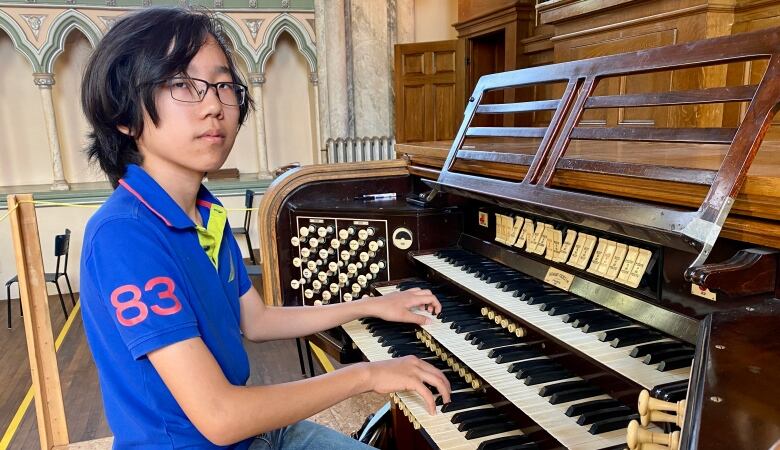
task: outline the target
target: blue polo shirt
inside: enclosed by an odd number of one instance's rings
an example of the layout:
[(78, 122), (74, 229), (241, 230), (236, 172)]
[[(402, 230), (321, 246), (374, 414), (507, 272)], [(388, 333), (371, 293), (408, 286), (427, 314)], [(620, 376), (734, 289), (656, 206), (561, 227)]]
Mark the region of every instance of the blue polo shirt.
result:
[[(216, 261), (212, 261), (200, 245), (195, 224), (161, 187), (140, 167), (131, 164), (116, 190), (87, 223), (81, 261), (81, 290), (82, 314), (86, 335), (97, 367), (107, 420), (114, 435), (114, 448), (173, 449), (217, 449), (190, 422), (146, 356), (149, 352), (189, 338), (200, 337), (213, 355), (230, 383), (245, 386), (249, 376), (249, 360), (242, 343), (239, 299), (251, 286), (239, 249), (227, 223)], [(208, 222), (211, 204), (220, 204), (202, 185), (198, 195), (198, 206), (205, 226)], [(247, 440), (228, 448), (245, 449), (252, 440)]]

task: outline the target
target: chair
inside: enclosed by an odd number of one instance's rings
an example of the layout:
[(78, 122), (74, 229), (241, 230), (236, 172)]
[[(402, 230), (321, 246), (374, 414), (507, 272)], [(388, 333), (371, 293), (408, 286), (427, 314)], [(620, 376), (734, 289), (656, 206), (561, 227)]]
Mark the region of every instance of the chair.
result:
[[(55, 236), (55, 247), (56, 265), (54, 273), (44, 273), (46, 283), (53, 283), (56, 287), (63, 312), (67, 319), (68, 313), (64, 300), (63, 294), (59, 285), (59, 279), (64, 277), (67, 285), (73, 306), (75, 306), (75, 299), (67, 272), (69, 251), (70, 230), (66, 229), (64, 234)], [(19, 282), (17, 274), (6, 282), (7, 298), (8, 328), (12, 328), (11, 313), (11, 286), (15, 283)], [(20, 315), (22, 315), (21, 306), (21, 299), (20, 302)], [(64, 255), (64, 263), (60, 263)], [(62, 264), (62, 272), (60, 270)]]
[(255, 258), (250, 238), (250, 232), (249, 234), (251, 217), (254, 195), (254, 191), (247, 189), (245, 193), (245, 206), (246, 210), (243, 225), (242, 227), (232, 227), (231, 230), (233, 234), (243, 234), (245, 237), (249, 252), (250, 261), (252, 262), (252, 265), (259, 265)]

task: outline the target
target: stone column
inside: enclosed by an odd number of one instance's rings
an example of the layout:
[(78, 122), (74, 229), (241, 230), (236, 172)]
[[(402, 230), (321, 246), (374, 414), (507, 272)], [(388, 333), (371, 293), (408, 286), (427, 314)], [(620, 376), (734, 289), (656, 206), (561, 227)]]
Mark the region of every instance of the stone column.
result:
[(322, 119), (322, 123), (327, 125), (327, 131), (323, 133), (326, 138), (343, 138), (351, 136), (353, 132), (349, 126), (349, 119), (351, 112), (349, 104), (349, 87), (347, 81), (347, 39), (345, 27), (345, 0), (315, 0), (315, 17), (317, 36), (319, 86), (325, 105), (320, 102), (320, 116), (327, 116)]
[(315, 128), (314, 133), (316, 145), (314, 159), (315, 163), (321, 164), (328, 162), (326, 157), (323, 155), (325, 148), (325, 144), (326, 138), (323, 137), (323, 132), (324, 128), (322, 122), (322, 117), (320, 113), (320, 98), (318, 78), (317, 72), (311, 72), (309, 79), (312, 85), (312, 90), (314, 97), (314, 99), (317, 103), (313, 109), (315, 118), (314, 123)]
[(53, 179), (51, 190), (69, 190), (70, 188), (64, 177), (58, 132), (52, 96), (52, 87), (55, 83), (54, 74), (50, 73), (33, 73), (35, 85), (39, 87), (43, 109), (44, 117), (51, 156)]
[[(326, 6), (324, 0), (315, 0), (315, 20), (316, 42), (317, 70), (312, 76), (317, 78), (313, 82), (315, 89), (319, 121), (319, 139), (318, 143), (320, 154), (326, 147), (326, 142), (331, 137), (328, 96), (328, 75), (326, 62), (328, 58), (327, 47), (327, 38), (325, 22), (326, 15), (325, 10)], [(318, 80), (322, 80), (321, 85)]]
[(256, 135), (256, 143), (258, 158), (258, 178), (263, 179), (268, 179), (272, 178), (270, 171), (269, 173), (264, 113), (262, 87), (265, 81), (264, 74), (254, 72), (249, 74), (249, 79), (251, 86), (252, 96), (255, 103), (254, 119)]

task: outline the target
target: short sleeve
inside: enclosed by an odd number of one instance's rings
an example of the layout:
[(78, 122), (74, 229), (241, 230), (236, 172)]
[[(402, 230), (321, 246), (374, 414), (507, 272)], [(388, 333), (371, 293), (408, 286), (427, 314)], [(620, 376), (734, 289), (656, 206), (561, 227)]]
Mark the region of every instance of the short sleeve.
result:
[(242, 255), (241, 251), (234, 236), (230, 232), (227, 235), (230, 241), (232, 258), (234, 258), (234, 263), (237, 268), (236, 272), (240, 297), (247, 293), (252, 286), (252, 282), (248, 275)]
[(138, 359), (152, 351), (180, 341), (200, 335), (187, 293), (186, 282), (172, 251), (157, 230), (134, 219), (118, 219), (103, 223), (94, 232), (89, 243), (91, 249), (84, 267), (89, 273), (81, 275), (90, 277), (97, 291), (97, 303), (106, 309), (113, 322), (104, 326), (115, 326), (133, 358)]

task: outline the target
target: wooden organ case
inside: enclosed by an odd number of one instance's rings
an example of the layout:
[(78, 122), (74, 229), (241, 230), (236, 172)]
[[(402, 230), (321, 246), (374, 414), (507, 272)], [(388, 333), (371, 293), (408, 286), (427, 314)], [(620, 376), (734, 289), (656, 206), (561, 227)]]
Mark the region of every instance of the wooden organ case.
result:
[[(344, 356), (351, 346), (373, 361), (413, 353), (445, 370), (454, 388), (453, 403), (428, 417), (415, 394), (394, 393), (397, 448), (563, 448), (700, 449), (772, 448), (780, 438), (779, 344), (772, 331), (778, 318), (780, 225), (780, 145), (767, 133), (780, 101), (780, 28), (678, 45), (482, 76), (469, 99), (460, 129), (448, 150), (414, 145), (401, 146), (399, 160), (303, 168), (279, 178), (263, 199), (260, 213), (266, 302), (277, 304), (315, 303), (302, 286), (318, 275), (301, 276), (305, 264), (324, 271), (341, 251), (312, 256), (327, 239), (312, 241), (308, 259), (300, 254), (310, 233), (335, 233), (335, 246), (355, 251), (343, 261), (358, 257), (370, 236), (350, 248), (349, 226), (386, 240), (395, 228), (408, 224), (414, 247), (385, 256), (390, 267), (366, 282), (352, 269), (328, 301), (345, 300), (344, 293), (385, 293), (417, 286), (432, 289), (445, 306), (441, 314), (422, 327), (385, 324), (369, 319), (343, 325), (347, 335), (331, 341), (332, 354)], [(652, 73), (722, 67), (733, 70), (761, 60), (767, 67), (757, 84), (730, 82), (706, 89), (596, 96), (599, 84)], [(675, 114), (695, 116), (717, 106), (741, 108), (737, 127), (667, 128), (642, 126), (590, 127), (582, 119), (588, 111), (669, 107)], [(526, 102), (488, 103), (502, 97), (492, 92), (550, 85), (559, 98)], [(545, 126), (518, 127), (512, 117), (549, 111)], [(397, 193), (389, 203), (356, 201), (356, 195)], [(474, 126), (475, 117), (510, 116), (489, 126)], [(325, 277), (343, 270), (336, 264)]]

